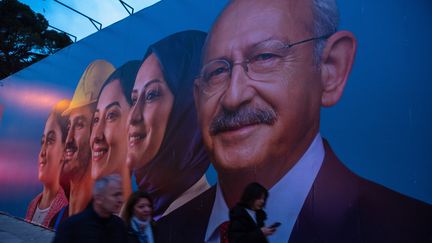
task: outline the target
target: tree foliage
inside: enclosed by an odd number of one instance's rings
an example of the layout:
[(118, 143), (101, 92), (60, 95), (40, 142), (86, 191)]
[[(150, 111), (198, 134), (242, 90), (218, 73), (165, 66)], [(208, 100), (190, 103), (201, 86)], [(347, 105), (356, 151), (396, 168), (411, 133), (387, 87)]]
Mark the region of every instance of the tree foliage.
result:
[(16, 0), (0, 0), (0, 80), (38, 61), (64, 47), (72, 43), (71, 39), (66, 34), (51, 30), (47, 30), (48, 26), (48, 22), (42, 15), (31, 10), (29, 6), (21, 3)]

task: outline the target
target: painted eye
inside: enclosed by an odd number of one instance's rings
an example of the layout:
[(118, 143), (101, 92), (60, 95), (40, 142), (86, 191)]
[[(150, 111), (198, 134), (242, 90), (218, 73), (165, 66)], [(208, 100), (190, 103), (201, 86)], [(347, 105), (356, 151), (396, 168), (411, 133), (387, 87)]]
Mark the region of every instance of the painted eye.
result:
[(229, 69), (226, 65), (222, 66), (209, 67), (209, 69), (205, 72), (204, 77), (205, 81), (212, 81), (212, 79), (218, 78), (223, 75), (229, 73)]
[(94, 117), (93, 120), (93, 125), (96, 125), (99, 121), (99, 117)]
[(261, 53), (253, 56), (250, 60), (250, 65), (252, 69), (256, 72), (267, 72), (271, 70), (281, 63), (282, 57), (281, 55), (275, 54), (275, 52), (263, 52)]
[(137, 98), (135, 95), (131, 97), (132, 106), (134, 106), (137, 102)]
[(51, 138), (47, 140), (47, 144), (49, 145), (54, 144), (55, 141), (56, 140)]
[(210, 79), (214, 77), (228, 72), (228, 68), (226, 67), (221, 67), (217, 68), (213, 71), (212, 71), (208, 74), (207, 75), (207, 79)]
[(255, 61), (263, 61), (267, 60), (278, 57), (275, 54), (271, 53), (263, 53), (258, 55), (257, 55), (252, 59)]
[(111, 121), (118, 117), (118, 114), (115, 112), (108, 112), (106, 116), (106, 120)]
[(153, 89), (155, 90), (151, 90), (146, 93), (145, 99), (146, 101), (150, 101), (150, 102), (155, 99), (161, 96), (161, 91), (160, 93), (159, 89)]
[(51, 134), (47, 137), (46, 142), (46, 144), (49, 145), (54, 144), (56, 139), (55, 136), (55, 134)]
[(77, 123), (75, 127), (78, 129), (80, 129), (84, 128), (85, 125), (84, 122), (80, 121), (78, 122)]

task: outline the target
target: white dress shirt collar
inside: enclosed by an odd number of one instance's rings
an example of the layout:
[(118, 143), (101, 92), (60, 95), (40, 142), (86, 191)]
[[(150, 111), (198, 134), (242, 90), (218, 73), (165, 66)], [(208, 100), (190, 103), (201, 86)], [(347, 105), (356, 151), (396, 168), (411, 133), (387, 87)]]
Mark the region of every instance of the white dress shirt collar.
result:
[[(269, 196), (265, 210), (267, 214), (266, 224), (269, 225), (275, 222), (280, 222), (281, 224), (276, 233), (268, 238), (269, 242), (288, 242), (292, 229), (300, 212), (304, 202), (309, 192), (323, 161), (325, 152), (321, 136), (318, 133), (313, 141), (301, 158), (286, 175), (281, 178), (269, 191)], [(223, 197), (223, 193), (218, 183), (217, 185), (216, 194), (205, 237), (205, 242), (214, 243), (220, 243), (218, 227), (224, 222), (229, 220), (229, 210)]]

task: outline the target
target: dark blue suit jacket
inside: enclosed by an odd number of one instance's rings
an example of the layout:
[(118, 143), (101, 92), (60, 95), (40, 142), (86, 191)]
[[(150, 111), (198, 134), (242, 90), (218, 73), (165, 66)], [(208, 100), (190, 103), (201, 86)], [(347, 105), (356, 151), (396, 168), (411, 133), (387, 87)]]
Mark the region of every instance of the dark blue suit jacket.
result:
[[(380, 242), (432, 242), (432, 206), (423, 202), (406, 196), (360, 177), (352, 172), (340, 162), (325, 140), (325, 158), (318, 174), (307, 197), (290, 236), (289, 243), (306, 242)], [(157, 222), (160, 231), (156, 233), (161, 242), (204, 242), (206, 230), (216, 193), (216, 186), (213, 187)]]

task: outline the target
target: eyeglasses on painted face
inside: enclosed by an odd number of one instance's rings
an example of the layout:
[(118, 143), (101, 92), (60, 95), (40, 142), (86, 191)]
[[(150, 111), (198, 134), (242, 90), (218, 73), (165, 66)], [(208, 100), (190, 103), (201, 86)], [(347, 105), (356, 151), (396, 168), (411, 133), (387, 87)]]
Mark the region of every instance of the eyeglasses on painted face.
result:
[(235, 65), (240, 65), (251, 80), (264, 81), (283, 71), (283, 65), (289, 53), (289, 49), (297, 45), (316, 40), (326, 39), (332, 35), (323, 35), (325, 36), (316, 37), (307, 39), (293, 43), (284, 43), (278, 40), (270, 40), (259, 43), (252, 49), (247, 58), (242, 62), (236, 62), (226, 59), (219, 59), (213, 60), (204, 65), (198, 78), (198, 83), (202, 91), (207, 94), (211, 94), (226, 88), (229, 80), (231, 77), (232, 70)]

